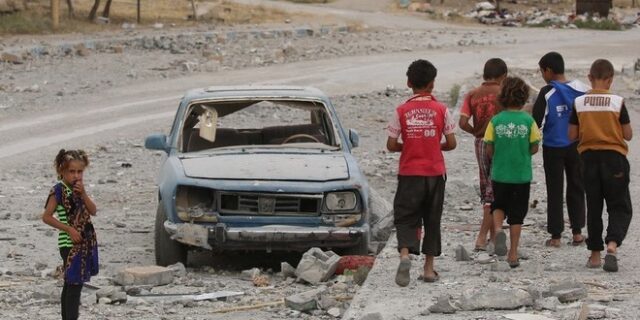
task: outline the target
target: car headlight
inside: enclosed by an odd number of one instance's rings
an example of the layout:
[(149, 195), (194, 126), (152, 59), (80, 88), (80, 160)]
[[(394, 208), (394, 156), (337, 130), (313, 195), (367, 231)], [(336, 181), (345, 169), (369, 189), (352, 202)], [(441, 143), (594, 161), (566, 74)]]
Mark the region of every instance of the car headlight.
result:
[(357, 206), (357, 197), (355, 192), (332, 192), (327, 194), (325, 199), (326, 207), (329, 211), (348, 211), (355, 210)]

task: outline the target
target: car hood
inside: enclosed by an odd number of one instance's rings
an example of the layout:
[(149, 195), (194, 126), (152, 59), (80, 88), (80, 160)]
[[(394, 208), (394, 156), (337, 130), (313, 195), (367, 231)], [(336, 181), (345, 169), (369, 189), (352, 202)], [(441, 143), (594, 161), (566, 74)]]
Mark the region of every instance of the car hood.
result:
[(184, 170), (186, 176), (193, 178), (220, 179), (258, 180), (284, 180), (307, 181), (320, 181), (343, 180), (349, 178), (348, 165), (343, 154), (266, 154), (248, 153), (242, 154), (206, 155), (202, 157), (181, 159)]

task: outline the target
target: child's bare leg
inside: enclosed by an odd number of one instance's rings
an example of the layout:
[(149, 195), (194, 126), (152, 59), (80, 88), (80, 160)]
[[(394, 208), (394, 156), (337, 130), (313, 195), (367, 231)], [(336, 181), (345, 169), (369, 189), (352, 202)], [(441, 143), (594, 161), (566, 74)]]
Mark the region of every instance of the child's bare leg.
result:
[(497, 209), (495, 210), (494, 210), (492, 215), (493, 219), (493, 225), (494, 233), (498, 234), (497, 233), (502, 231), (502, 227), (505, 216), (505, 212), (501, 209)]
[(591, 251), (591, 254), (589, 260), (590, 264), (594, 266), (599, 266), (601, 263), (601, 252), (599, 251), (593, 250), (595, 251)]
[(436, 276), (434, 268), (434, 256), (426, 255), (425, 256), (425, 261), (423, 271), (423, 276), (427, 278), (433, 278)]
[(617, 252), (617, 248), (618, 246), (616, 241), (611, 241), (607, 243), (607, 253), (614, 254), (618, 253)]
[(487, 234), (490, 234), (490, 241), (494, 241), (495, 235), (495, 231), (493, 227), (493, 218), (491, 214), (491, 210), (489, 206), (484, 206), (483, 211), (483, 217), (477, 239), (476, 240), (476, 247), (485, 247), (487, 243)]
[(520, 237), (521, 235), (522, 225), (510, 225), (510, 246), (508, 254), (508, 260), (513, 262), (518, 260), (518, 249)]
[(502, 226), (505, 215), (504, 211), (500, 209), (493, 210), (493, 217), (494, 229), (496, 234), (494, 242), (494, 250), (495, 254), (499, 256), (503, 256), (507, 254), (506, 239), (506, 235), (502, 230)]

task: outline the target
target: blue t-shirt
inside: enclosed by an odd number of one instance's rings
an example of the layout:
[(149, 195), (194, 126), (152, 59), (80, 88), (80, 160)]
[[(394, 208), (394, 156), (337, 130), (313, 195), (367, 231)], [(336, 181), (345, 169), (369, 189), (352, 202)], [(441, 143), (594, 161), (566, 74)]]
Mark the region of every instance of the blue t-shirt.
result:
[[(583, 94), (590, 89), (587, 85), (577, 80), (564, 83), (556, 81), (552, 81), (546, 86), (542, 88), (533, 109), (533, 115), (538, 125), (543, 127), (543, 145), (551, 147), (566, 147), (574, 143), (568, 137), (568, 132), (569, 118), (573, 109), (575, 99)], [(544, 124), (542, 122), (544, 115)]]

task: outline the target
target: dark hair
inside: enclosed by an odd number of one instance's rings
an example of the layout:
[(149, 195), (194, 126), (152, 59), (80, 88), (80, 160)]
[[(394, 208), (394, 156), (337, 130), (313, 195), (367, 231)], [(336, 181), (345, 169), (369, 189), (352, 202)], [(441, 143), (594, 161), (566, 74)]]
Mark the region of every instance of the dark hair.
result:
[(528, 85), (521, 79), (517, 77), (507, 77), (502, 83), (501, 91), (498, 97), (498, 101), (504, 109), (511, 107), (521, 107), (525, 104), (529, 97), (530, 89)]
[(590, 70), (590, 74), (593, 78), (601, 80), (610, 78), (614, 76), (614, 68), (611, 62), (605, 59), (597, 59), (592, 63)]
[(488, 60), (487, 60), (484, 66), (483, 75), (484, 80), (492, 79), (496, 79), (508, 73), (508, 69), (506, 63), (502, 59), (498, 58), (493, 58)]
[(89, 166), (89, 160), (87, 154), (82, 150), (69, 150), (61, 149), (55, 158), (54, 162), (54, 166), (58, 175), (61, 175), (64, 169), (66, 169), (70, 161), (74, 160), (78, 160), (84, 162), (85, 166)]
[(542, 57), (538, 63), (540, 68), (545, 69), (550, 69), (555, 74), (564, 74), (565, 69), (563, 57), (559, 53), (555, 52), (549, 52)]
[(408, 68), (406, 74), (411, 85), (415, 89), (422, 89), (427, 87), (435, 78), (437, 74), (437, 70), (433, 64), (426, 60), (420, 59), (419, 60), (413, 61)]

